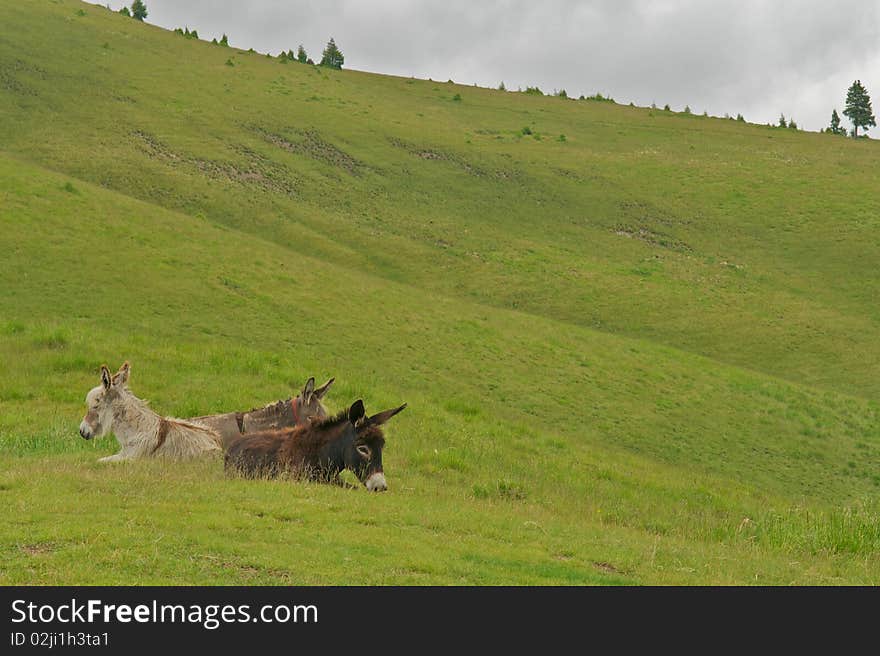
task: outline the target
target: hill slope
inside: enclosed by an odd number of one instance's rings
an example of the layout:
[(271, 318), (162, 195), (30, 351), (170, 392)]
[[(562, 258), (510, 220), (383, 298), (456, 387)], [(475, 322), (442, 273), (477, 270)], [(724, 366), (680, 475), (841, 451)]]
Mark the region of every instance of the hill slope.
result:
[[(79, 2), (21, 3), (0, 8), (6, 29), (0, 37), (0, 224), (6, 256), (0, 263), (0, 353), (8, 365), (0, 375), (1, 490), (17, 511), (1, 532), (4, 582), (584, 583), (589, 582), (877, 582), (880, 537), (876, 500), (880, 477), (877, 364), (877, 210), (869, 176), (879, 157), (873, 144), (585, 101), (572, 101), (302, 66), (189, 40)], [(308, 375), (337, 375), (334, 408), (361, 395), (373, 410), (405, 400), (411, 407), (391, 425), (386, 466), (392, 491), (380, 497), (317, 486), (227, 481), (213, 464), (166, 469), (148, 463), (107, 469), (92, 462), (113, 443), (85, 444), (74, 432), (101, 361), (116, 367), (126, 357), (133, 361), (133, 389), (165, 414), (185, 415), (250, 406), (281, 396)], [(48, 60), (41, 45), (48, 35), (70, 56)], [(355, 573), (344, 564), (353, 549), (362, 557)]]

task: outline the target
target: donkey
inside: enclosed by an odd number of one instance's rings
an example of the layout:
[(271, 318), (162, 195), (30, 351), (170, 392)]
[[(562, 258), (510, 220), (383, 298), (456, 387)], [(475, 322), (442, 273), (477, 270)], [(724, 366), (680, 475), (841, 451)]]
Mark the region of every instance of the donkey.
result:
[(233, 442), (225, 453), (225, 469), (228, 474), (237, 473), (249, 478), (272, 477), (287, 474), (295, 478), (305, 478), (309, 480), (342, 484), (339, 474), (345, 469), (351, 470), (369, 491), (385, 491), (387, 486), (382, 466), (382, 452), (385, 442), (381, 426), (405, 408), (406, 404), (366, 418), (363, 400), (357, 400), (349, 409), (341, 412), (335, 417), (323, 419), (304, 426), (244, 435)]
[(187, 420), (213, 428), (220, 436), (223, 448), (227, 448), (231, 442), (242, 434), (303, 425), (314, 419), (326, 418), (327, 412), (321, 402), (336, 378), (331, 378), (321, 387), (315, 388), (315, 379), (311, 376), (297, 397), (282, 400), (245, 412), (236, 412), (196, 417)]
[(86, 399), (88, 410), (80, 425), (79, 434), (87, 440), (104, 435), (113, 430), (121, 447), (119, 453), (98, 459), (100, 463), (156, 457), (163, 457), (180, 460), (221, 452), (220, 438), (216, 431), (208, 427), (183, 420), (163, 417), (151, 410), (145, 401), (138, 398), (127, 388), (130, 372), (130, 364), (126, 361), (112, 378), (106, 365), (101, 366), (101, 384), (88, 392)]

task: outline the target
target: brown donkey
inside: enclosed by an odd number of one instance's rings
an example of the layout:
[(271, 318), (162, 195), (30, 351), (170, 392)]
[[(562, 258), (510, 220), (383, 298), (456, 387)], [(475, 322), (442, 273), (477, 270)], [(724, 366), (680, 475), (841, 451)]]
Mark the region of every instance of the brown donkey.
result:
[(336, 416), (298, 427), (243, 435), (228, 447), (225, 458), (226, 473), (238, 473), (248, 478), (275, 477), (284, 474), (316, 481), (340, 483), (339, 474), (344, 468), (352, 471), (369, 491), (383, 491), (388, 489), (382, 466), (382, 452), (385, 441), (381, 426), (405, 408), (406, 404), (366, 418), (363, 400), (358, 400), (347, 410), (341, 412)]
[(220, 435), (224, 448), (228, 447), (231, 442), (243, 434), (303, 425), (314, 419), (326, 418), (327, 412), (321, 402), (336, 378), (331, 378), (322, 386), (315, 389), (315, 379), (311, 376), (298, 396), (266, 405), (262, 408), (256, 408), (246, 412), (236, 412), (196, 417), (189, 420), (212, 428)]

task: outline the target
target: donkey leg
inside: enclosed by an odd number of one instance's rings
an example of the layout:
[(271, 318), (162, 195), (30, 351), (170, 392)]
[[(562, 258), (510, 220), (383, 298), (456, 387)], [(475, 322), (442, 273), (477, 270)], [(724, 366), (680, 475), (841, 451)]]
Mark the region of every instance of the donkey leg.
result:
[(128, 459), (122, 451), (118, 453), (113, 455), (100, 458), (97, 462), (116, 462), (126, 460)]

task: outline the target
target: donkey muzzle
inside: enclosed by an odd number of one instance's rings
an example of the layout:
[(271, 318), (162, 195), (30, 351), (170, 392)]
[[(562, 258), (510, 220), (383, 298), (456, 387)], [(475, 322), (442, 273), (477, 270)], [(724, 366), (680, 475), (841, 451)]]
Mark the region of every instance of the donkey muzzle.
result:
[(88, 440), (92, 438), (92, 432), (90, 427), (84, 420), (79, 427), (79, 433), (84, 439)]
[(365, 486), (369, 491), (378, 492), (387, 490), (387, 483), (383, 472), (375, 472), (369, 476), (365, 482)]

